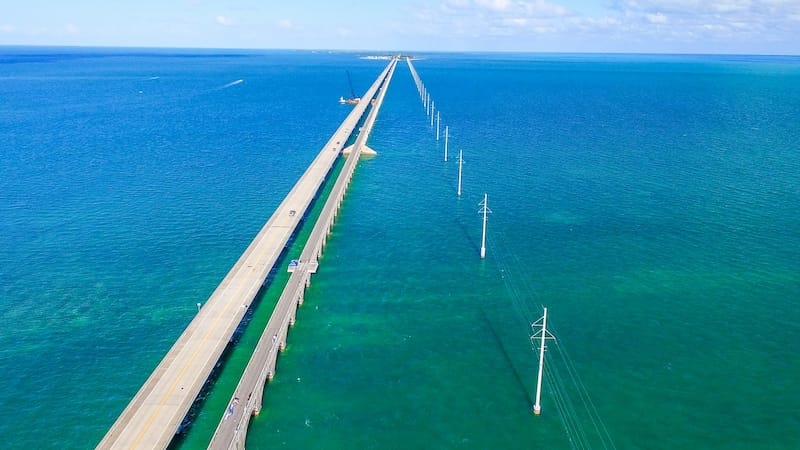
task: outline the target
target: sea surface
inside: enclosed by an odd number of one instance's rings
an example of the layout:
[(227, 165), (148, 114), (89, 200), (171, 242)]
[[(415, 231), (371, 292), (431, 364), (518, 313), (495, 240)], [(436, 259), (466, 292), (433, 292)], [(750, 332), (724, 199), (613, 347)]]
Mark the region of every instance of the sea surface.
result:
[[(418, 54), (414, 64), (442, 115), (439, 141), (404, 61), (398, 66), (369, 142), (379, 156), (360, 162), (317, 272), (265, 395), (264, 410), (251, 423), (247, 448), (386, 449), (451, 448), (788, 449), (800, 446), (800, 58), (770, 56), (508, 54), (431, 54)], [(350, 110), (336, 100), (349, 94), (348, 70), (357, 95), (364, 92), (388, 62), (337, 52), (0, 47), (0, 434), (3, 448), (93, 448)], [(175, 448), (204, 449), (287, 276), (279, 270), (210, 390)], [(541, 416), (532, 415), (539, 355), (529, 336), (545, 305), (554, 340), (547, 343)], [(477, 211), (485, 193), (489, 202), (487, 257), (479, 259), (482, 217)], [(457, 150), (463, 150), (463, 195), (456, 196)], [(444, 125), (449, 126), (448, 161), (444, 161)], [(299, 255), (305, 228), (287, 256)]]

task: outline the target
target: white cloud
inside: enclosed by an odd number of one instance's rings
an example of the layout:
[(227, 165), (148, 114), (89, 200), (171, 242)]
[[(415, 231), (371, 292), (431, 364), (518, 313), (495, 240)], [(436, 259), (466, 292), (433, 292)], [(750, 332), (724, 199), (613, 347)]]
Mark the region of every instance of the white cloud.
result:
[(524, 2), (520, 3), (529, 14), (536, 16), (563, 16), (568, 14), (568, 10), (561, 5), (554, 3), (547, 2), (546, 0), (537, 0), (534, 2)]
[(653, 24), (663, 24), (667, 23), (669, 17), (659, 12), (657, 13), (649, 13), (644, 16), (647, 20), (647, 21)]
[(796, 10), (800, 4), (797, 0), (615, 0), (613, 9), (623, 12), (664, 13), (668, 15), (680, 15), (688, 17), (706, 16), (716, 14), (720, 15), (743, 14), (784, 14), (792, 10)]
[(753, 2), (749, 0), (719, 0), (708, 2), (715, 12), (721, 13), (740, 12), (749, 10), (753, 6)]
[(624, 0), (617, 3), (617, 8), (623, 11), (636, 11), (655, 12), (660, 11), (670, 13), (678, 13), (710, 8), (717, 0)]
[(5, 33), (12, 33), (15, 31), (15, 27), (13, 25), (9, 24), (3, 24), (1, 25), (0, 26), (0, 32)]
[(287, 19), (283, 19), (279, 21), (278, 20), (277, 26), (282, 29), (286, 30), (291, 29), (293, 28), (293, 24), (291, 20)]
[(601, 17), (570, 17), (567, 21), (570, 25), (583, 31), (602, 31), (619, 27), (622, 25), (622, 21), (616, 17), (606, 16)]
[(552, 0), (440, 0), (434, 6), (413, 11), (414, 22), (419, 24), (415, 33), (431, 37), (444, 37), (451, 42), (474, 43), (479, 47), (488, 48), (503, 45), (507, 48), (562, 48), (567, 45), (575, 51), (698, 51), (707, 51), (716, 47), (725, 51), (760, 48), (775, 52), (776, 46), (764, 46), (764, 42), (778, 42), (785, 48), (798, 48), (795, 42), (800, 18), (800, 0), (603, 0), (603, 6), (582, 1)]
[(348, 37), (352, 35), (353, 34), (351, 29), (344, 27), (339, 27), (337, 30), (337, 34), (341, 37)]
[(215, 21), (218, 25), (225, 26), (232, 26), (234, 23), (233, 19), (229, 17), (223, 15), (220, 15), (216, 16)]
[(703, 24), (703, 29), (713, 32), (724, 32), (728, 31), (728, 28), (722, 25), (716, 24)]
[(80, 32), (79, 28), (74, 24), (70, 23), (64, 27), (65, 32), (69, 34), (77, 34)]
[(529, 23), (528, 19), (519, 17), (515, 18), (510, 18), (505, 20), (505, 23), (509, 25), (509, 26), (518, 27), (522, 27), (528, 24)]
[(470, 6), (470, 0), (447, 0), (441, 5), (445, 8), (449, 8), (458, 9), (466, 8)]
[(512, 4), (511, 0), (475, 0), (476, 5), (496, 11), (507, 11)]
[[(797, 25), (793, 23), (792, 16), (800, 16), (800, 1), (796, 0), (617, 0), (613, 9), (627, 23), (635, 30), (642, 32), (641, 25), (646, 25), (670, 23), (670, 27), (660, 29), (659, 34), (651, 30), (647, 32), (651, 39), (672, 38), (677, 34), (699, 39), (715, 38), (729, 46), (734, 42), (750, 45), (753, 40), (763, 41), (781, 36), (779, 40), (789, 43), (791, 35), (797, 35)], [(638, 16), (642, 20), (639, 25), (635, 21)]]

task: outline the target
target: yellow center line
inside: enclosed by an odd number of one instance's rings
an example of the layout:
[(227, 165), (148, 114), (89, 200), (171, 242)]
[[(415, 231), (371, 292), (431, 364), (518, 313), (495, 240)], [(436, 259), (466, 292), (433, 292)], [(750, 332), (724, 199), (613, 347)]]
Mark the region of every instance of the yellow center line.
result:
[[(144, 426), (137, 436), (132, 445), (132, 449), (138, 447), (141, 441), (156, 419), (160, 414), (165, 404), (165, 400), (169, 398), (185, 375), (188, 368), (192, 365), (212, 333), (215, 331), (218, 323), (228, 312), (236, 299), (240, 299), (242, 291), (246, 288), (252, 287), (252, 283), (247, 283), (244, 280), (238, 283), (239, 287), (236, 292), (234, 297), (227, 302), (221, 314), (217, 314), (210, 328), (209, 327), (201, 340), (201, 345), (196, 345), (194, 351), (187, 362), (184, 363), (178, 375), (174, 380), (165, 394), (162, 395), (157, 404), (156, 408), (150, 415)], [(269, 225), (267, 229), (257, 237), (259, 241), (248, 256), (243, 262), (243, 266), (251, 268), (250, 274), (240, 275), (238, 270), (219, 296), (224, 298), (232, 284), (239, 278), (249, 278), (255, 270), (255, 264), (248, 264), (254, 257), (265, 238), (273, 228), (285, 228), (273, 225)], [(280, 212), (289, 208), (286, 206), (278, 209), (273, 215), (273, 217), (280, 217)], [(386, 78), (387, 69), (382, 75), (382, 80)], [(342, 134), (337, 129), (335, 135)], [(367, 109), (365, 105), (361, 114)], [(296, 227), (288, 227), (284, 229), (293, 229)], [(284, 246), (287, 239), (284, 239)], [(345, 119), (345, 123), (350, 122)], [(208, 314), (212, 314), (210, 309)], [(373, 98), (375, 94), (373, 91)]]
[[(152, 425), (155, 419), (160, 413), (165, 403), (164, 401), (170, 396), (182, 379), (188, 369), (194, 361), (202, 348), (203, 348), (211, 333), (215, 331), (217, 323), (221, 320), (222, 316), (226, 315), (235, 300), (241, 298), (241, 293), (245, 286), (250, 287), (250, 283), (246, 283), (240, 282), (234, 298), (229, 300), (226, 305), (221, 314), (217, 315), (212, 325), (208, 330), (201, 341), (203, 345), (198, 345), (188, 361), (183, 366), (179, 374), (166, 393), (161, 398), (156, 409), (150, 416), (144, 427), (141, 431), (132, 445), (133, 449), (137, 447), (141, 440)], [(221, 297), (225, 295), (231, 284), (230, 282), (220, 295)], [(255, 270), (251, 268), (251, 273)], [(243, 262), (249, 261), (249, 259)]]

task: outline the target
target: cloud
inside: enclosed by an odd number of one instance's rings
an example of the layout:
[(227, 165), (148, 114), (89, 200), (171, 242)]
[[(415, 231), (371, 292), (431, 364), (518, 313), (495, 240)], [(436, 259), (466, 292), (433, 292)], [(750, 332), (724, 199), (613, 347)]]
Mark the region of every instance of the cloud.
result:
[(291, 20), (287, 19), (283, 19), (279, 21), (278, 20), (277, 25), (278, 27), (285, 30), (291, 29), (293, 28), (293, 24)]
[(470, 0), (447, 0), (442, 4), (446, 7), (453, 8), (466, 8), (470, 6), (471, 2)]
[(475, 0), (476, 5), (496, 11), (507, 11), (512, 4), (511, 0)]
[(796, 49), (797, 24), (800, 20), (800, 0), (603, 0), (602, 4), (562, 0), (439, 0), (436, 4), (413, 11), (418, 34), (432, 38), (441, 37), (464, 46), (468, 43), (484, 48), (539, 49), (560, 49), (567, 45), (575, 51), (601, 51), (605, 48), (611, 51), (707, 51), (715, 46), (723, 51), (759, 47), (771, 52), (777, 51), (775, 46), (764, 47), (766, 42), (779, 42), (783, 47)]
[(229, 17), (223, 15), (220, 15), (216, 16), (215, 21), (218, 25), (225, 26), (230, 26), (234, 25), (234, 20)]
[(13, 25), (9, 24), (4, 24), (0, 25), (0, 32), (5, 33), (13, 33), (16, 29)]
[(660, 14), (668, 17), (672, 26), (691, 32), (704, 31), (706, 37), (715, 33), (726, 38), (751, 39), (763, 38), (783, 32), (788, 36), (797, 33), (790, 17), (800, 14), (800, 2), (793, 0), (638, 0), (627, 0), (621, 4), (623, 13), (642, 14), (645, 19), (651, 23), (663, 23), (652, 20)]
[(526, 26), (529, 22), (530, 21), (526, 18), (519, 17), (515, 18), (510, 18), (505, 20), (504, 22), (510, 26), (515, 27), (519, 27)]
[(786, 13), (800, 9), (800, 3), (795, 0), (616, 0), (613, 8), (622, 12), (659, 13), (664, 13), (668, 15), (678, 15), (686, 17), (711, 16), (717, 15), (723, 17), (734, 15), (761, 15), (765, 14), (786, 16)]
[(518, 37), (522, 39), (536, 35), (557, 33), (564, 30), (567, 24), (564, 20), (572, 14), (569, 9), (554, 1), (542, 0), (442, 0), (439, 5), (439, 14), (433, 14), (428, 11), (416, 12), (417, 19), (430, 25), (429, 30), (448, 29), (448, 38), (457, 39), (461, 36), (470, 39), (486, 36), (509, 38)]
[(564, 15), (568, 12), (567, 8), (557, 3), (550, 2), (546, 0), (537, 0), (531, 1), (519, 0), (515, 1), (507, 0), (447, 0), (442, 3), (441, 9), (445, 11), (457, 11), (455, 10), (470, 11), (478, 14), (482, 11), (487, 11), (494, 14), (521, 14), (539, 16), (560, 16)]
[(79, 28), (74, 24), (70, 23), (64, 27), (65, 32), (69, 34), (79, 34), (80, 32)]
[(752, 6), (753, 2), (749, 0), (728, 0), (724, 1), (714, 1), (708, 2), (714, 10), (719, 13), (740, 12), (747, 11)]
[(583, 31), (603, 31), (611, 29), (619, 29), (624, 24), (619, 18), (610, 16), (595, 17), (579, 16), (567, 18), (567, 22), (571, 29)]
[(727, 32), (728, 28), (722, 25), (716, 24), (703, 24), (703, 29), (713, 32)]
[[(470, 15), (474, 13), (473, 8), (472, 0), (444, 0), (439, 6), (440, 13), (448, 16), (459, 15)], [(415, 14), (424, 18), (432, 18), (432, 12), (426, 8), (422, 8), (424, 9), (415, 11)]]
[(561, 5), (555, 3), (551, 3), (544, 0), (537, 0), (534, 2), (526, 2), (520, 3), (524, 8), (528, 14), (540, 17), (544, 17), (563, 16), (568, 14), (568, 9)]
[(668, 19), (669, 18), (665, 15), (659, 12), (660, 13), (651, 13), (645, 14), (645, 16), (646, 20), (653, 24), (663, 24), (667, 23)]

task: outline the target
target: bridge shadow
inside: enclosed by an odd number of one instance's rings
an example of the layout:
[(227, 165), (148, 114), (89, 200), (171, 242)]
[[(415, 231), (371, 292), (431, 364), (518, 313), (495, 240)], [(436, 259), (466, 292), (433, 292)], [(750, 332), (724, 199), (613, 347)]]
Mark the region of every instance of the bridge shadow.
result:
[(480, 313), (482, 318), (485, 322), (496, 342), (508, 366), (509, 367), (518, 386), (528, 403), (528, 410), (531, 411), (534, 404), (534, 402), (519, 372), (514, 364), (493, 324), (482, 307), (480, 307)]

